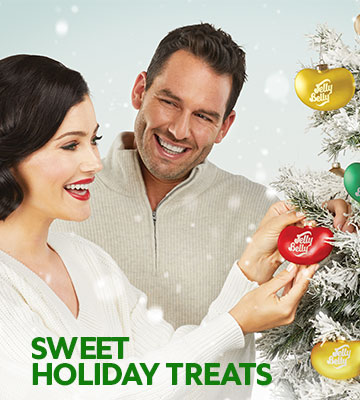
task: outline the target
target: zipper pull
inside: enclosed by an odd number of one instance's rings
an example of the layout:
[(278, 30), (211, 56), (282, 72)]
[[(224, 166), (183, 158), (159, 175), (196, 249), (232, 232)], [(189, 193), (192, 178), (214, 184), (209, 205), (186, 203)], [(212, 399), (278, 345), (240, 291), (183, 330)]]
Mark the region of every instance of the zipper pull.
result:
[(156, 211), (153, 211), (152, 214), (153, 221), (155, 224), (156, 220)]

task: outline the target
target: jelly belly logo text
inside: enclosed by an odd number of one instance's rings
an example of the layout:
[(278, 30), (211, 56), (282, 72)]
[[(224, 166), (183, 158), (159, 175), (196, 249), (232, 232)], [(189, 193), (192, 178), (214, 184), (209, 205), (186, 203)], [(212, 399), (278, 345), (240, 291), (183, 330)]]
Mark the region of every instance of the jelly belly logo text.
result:
[(305, 231), (304, 233), (298, 234), (288, 248), (288, 250), (294, 252), (297, 256), (301, 257), (307, 254), (309, 249), (313, 242), (313, 237), (311, 232), (309, 231)]
[(321, 107), (330, 102), (330, 96), (333, 92), (333, 84), (332, 84), (330, 79), (324, 79), (324, 80), (317, 84), (316, 84), (314, 89), (308, 101), (317, 103), (317, 106)]
[(350, 358), (351, 354), (350, 346), (347, 344), (341, 346), (334, 349), (334, 351), (327, 361), (327, 364), (331, 365), (335, 365), (334, 366), (335, 369), (339, 369), (344, 367), (347, 366), (347, 360)]

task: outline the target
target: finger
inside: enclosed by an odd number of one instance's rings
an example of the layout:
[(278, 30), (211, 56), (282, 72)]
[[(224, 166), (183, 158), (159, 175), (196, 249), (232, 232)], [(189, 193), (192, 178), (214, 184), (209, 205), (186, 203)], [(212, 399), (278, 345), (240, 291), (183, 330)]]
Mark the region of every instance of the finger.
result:
[(334, 200), (329, 200), (327, 203), (327, 209), (332, 213), (335, 215), (334, 218), (333, 225), (336, 229), (340, 229), (341, 230), (345, 223), (347, 218), (344, 214), (347, 214), (348, 210), (348, 204), (342, 199), (332, 199)]
[(304, 219), (305, 217), (304, 213), (300, 212), (297, 212), (293, 210), (289, 210), (289, 211), (285, 213), (273, 218), (271, 221), (272, 227), (275, 232), (279, 232), (279, 233), (286, 227), (290, 225), (296, 224), (298, 222)]
[(260, 286), (267, 288), (268, 294), (272, 294), (276, 294), (280, 289), (284, 287), (293, 280), (297, 272), (297, 267), (296, 265), (291, 263), (287, 268), (287, 269), (282, 271), (269, 281)]
[(347, 214), (348, 216), (345, 223), (344, 224), (342, 228), (342, 231), (345, 232), (353, 233), (355, 230), (354, 224), (350, 223), (350, 217), (352, 214), (352, 209), (351, 204), (347, 204)]
[(272, 258), (274, 261), (274, 262), (278, 264), (278, 266), (285, 262), (286, 261), (284, 257), (281, 254), (277, 248), (273, 253)]
[(293, 285), (286, 297), (282, 297), (281, 300), (288, 303), (295, 308), (296, 308), (300, 300), (307, 290), (310, 280), (313, 276), (319, 265), (315, 264), (302, 270), (299, 274), (297, 281)]
[(271, 205), (267, 212), (263, 218), (259, 226), (260, 227), (267, 223), (268, 221), (274, 217), (278, 216), (287, 212), (293, 209), (294, 207), (289, 203), (285, 201), (280, 201)]
[(287, 283), (284, 288), (282, 295), (283, 296), (287, 295), (292, 287), (293, 283), (295, 278), (294, 279)]
[(264, 270), (264, 273), (262, 282), (265, 282), (271, 279), (273, 275), (278, 269), (280, 265), (286, 261), (277, 249), (269, 257), (269, 261), (268, 265), (266, 269), (267, 271)]

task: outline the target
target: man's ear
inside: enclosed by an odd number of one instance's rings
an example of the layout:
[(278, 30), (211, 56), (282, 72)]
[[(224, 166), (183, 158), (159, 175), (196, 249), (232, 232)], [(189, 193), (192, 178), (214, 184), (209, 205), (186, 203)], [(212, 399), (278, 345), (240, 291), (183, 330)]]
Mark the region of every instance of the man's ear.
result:
[(222, 125), (221, 129), (217, 136), (215, 140), (215, 143), (220, 143), (226, 135), (227, 133), (234, 121), (236, 116), (236, 114), (234, 110), (232, 110), (229, 115), (225, 120)]
[(142, 71), (137, 77), (134, 85), (132, 90), (131, 97), (133, 107), (138, 110), (140, 109), (143, 99), (145, 91), (146, 85), (146, 77), (147, 75), (145, 71)]

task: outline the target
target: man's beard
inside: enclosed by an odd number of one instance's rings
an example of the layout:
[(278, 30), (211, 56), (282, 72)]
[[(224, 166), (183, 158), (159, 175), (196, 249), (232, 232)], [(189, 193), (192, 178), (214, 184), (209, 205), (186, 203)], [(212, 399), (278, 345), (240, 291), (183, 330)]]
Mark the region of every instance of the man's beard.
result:
[[(204, 160), (210, 152), (213, 146), (213, 145), (205, 147), (195, 160), (185, 160), (183, 164), (180, 162), (175, 165), (172, 165), (172, 161), (162, 160), (161, 162), (163, 167), (159, 166), (159, 165), (154, 158), (152, 148), (151, 141), (158, 139), (152, 137), (158, 133), (161, 138), (168, 139), (175, 144), (191, 146), (191, 152), (194, 146), (186, 140), (178, 141), (170, 131), (162, 131), (159, 129), (152, 130), (151, 133), (146, 133), (146, 124), (140, 110), (136, 118), (135, 125), (135, 136), (136, 146), (143, 164), (148, 171), (156, 178), (162, 180), (170, 181), (186, 179), (194, 167), (204, 161)], [(150, 140), (144, 141), (146, 136), (150, 136)], [(168, 163), (169, 168), (165, 167)]]

